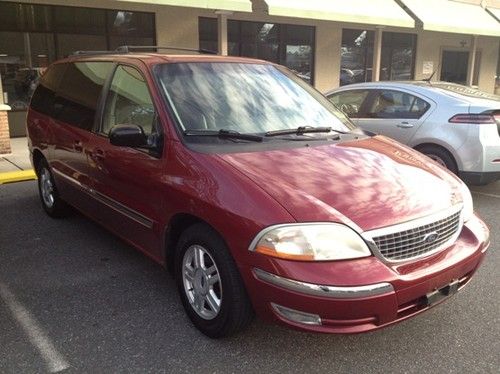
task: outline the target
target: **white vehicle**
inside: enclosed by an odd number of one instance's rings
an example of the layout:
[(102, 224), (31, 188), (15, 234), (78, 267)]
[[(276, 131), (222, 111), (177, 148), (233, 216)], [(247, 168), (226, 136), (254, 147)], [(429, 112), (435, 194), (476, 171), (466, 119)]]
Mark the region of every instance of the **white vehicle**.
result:
[(371, 82), (348, 85), (328, 92), (326, 96), (351, 118), (353, 122), (363, 129), (375, 133), (388, 136), (420, 151), (461, 177), (465, 181), (471, 184), (486, 184), (500, 179), (500, 96), (488, 94), (469, 87), (446, 82), (413, 81), (401, 82)]

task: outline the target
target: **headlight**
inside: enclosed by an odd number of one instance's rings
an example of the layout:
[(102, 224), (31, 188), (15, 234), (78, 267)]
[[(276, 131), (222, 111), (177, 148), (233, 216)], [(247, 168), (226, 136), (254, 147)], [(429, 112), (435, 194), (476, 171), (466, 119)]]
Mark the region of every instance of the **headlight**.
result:
[(255, 238), (250, 247), (250, 250), (267, 255), (280, 258), (303, 261), (318, 261), (341, 260), (358, 258), (370, 256), (371, 252), (365, 243), (357, 233), (345, 225), (332, 223), (312, 223), (310, 224), (289, 224), (273, 226), (264, 230)]
[(461, 193), (463, 201), (463, 206), (462, 215), (465, 223), (466, 222), (473, 217), (473, 201), (469, 188), (462, 181), (461, 186)]

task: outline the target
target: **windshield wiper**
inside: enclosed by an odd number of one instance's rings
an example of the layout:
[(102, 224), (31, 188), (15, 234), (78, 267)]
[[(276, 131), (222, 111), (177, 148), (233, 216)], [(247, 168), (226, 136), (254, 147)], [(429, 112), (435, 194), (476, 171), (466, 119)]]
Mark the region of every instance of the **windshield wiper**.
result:
[(269, 131), (265, 133), (265, 137), (270, 137), (282, 135), (290, 135), (288, 134), (302, 135), (308, 133), (328, 133), (333, 131), (337, 133), (345, 134), (347, 132), (339, 131), (341, 130), (336, 130), (331, 127), (317, 127), (305, 126), (301, 126), (294, 129), (286, 129)]
[(187, 136), (207, 136), (223, 138), (230, 139), (236, 139), (252, 141), (257, 142), (263, 142), (263, 137), (258, 135), (250, 134), (240, 133), (236, 131), (224, 129), (217, 130), (186, 130), (182, 133)]

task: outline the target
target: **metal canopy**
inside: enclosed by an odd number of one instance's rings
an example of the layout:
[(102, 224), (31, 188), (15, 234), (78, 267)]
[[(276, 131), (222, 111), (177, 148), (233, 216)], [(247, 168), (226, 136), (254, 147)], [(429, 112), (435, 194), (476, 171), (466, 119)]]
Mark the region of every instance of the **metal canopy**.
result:
[(415, 24), (414, 20), (393, 0), (305, 0), (265, 0), (269, 10), (269, 15), (303, 18), (332, 21), (389, 26), (414, 28)]
[(446, 0), (400, 0), (422, 21), (424, 30), (454, 33), (491, 36), (500, 36), (500, 23), (483, 8), (479, 5)]
[(248, 12), (252, 12), (252, 4), (250, 0), (120, 0), (125, 1), (139, 3), (143, 3), (159, 5), (164, 5), (201, 8), (205, 9), (224, 10), (229, 11)]

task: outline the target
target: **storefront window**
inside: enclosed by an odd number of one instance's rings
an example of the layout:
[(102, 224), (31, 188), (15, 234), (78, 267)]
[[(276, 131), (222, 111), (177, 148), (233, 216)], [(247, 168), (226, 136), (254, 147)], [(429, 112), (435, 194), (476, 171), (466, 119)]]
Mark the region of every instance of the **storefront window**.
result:
[(342, 34), (341, 57), (340, 86), (355, 83), (371, 81), (372, 77), (373, 52), (374, 38), (374, 32), (367, 30), (343, 29)]
[[(340, 85), (355, 83), (372, 81), (373, 54), (374, 48), (374, 31), (353, 29), (343, 29), (342, 35), (341, 58)], [(416, 35), (405, 33), (383, 32), (382, 37), (381, 66), (379, 80), (409, 80), (413, 79), (414, 73), (414, 64), (416, 45)]]
[(213, 18), (199, 17), (199, 26), (198, 30), (199, 34), (199, 48), (202, 49), (218, 53), (218, 29), (217, 20)]
[(228, 20), (228, 43), (229, 55), (258, 58), (285, 65), (293, 71), (300, 77), (312, 85), (313, 69), (314, 43), (314, 27), (306, 26), (253, 22)]
[(384, 32), (382, 38), (382, 48), (381, 61), (380, 80), (409, 80), (413, 79), (414, 73), (414, 64), (416, 45), (416, 35), (414, 34), (388, 32)]
[[(495, 94), (500, 95), (500, 45), (499, 46), (498, 56), (496, 73), (495, 86)], [(500, 42), (498, 43), (500, 44)]]
[(101, 35), (105, 34), (105, 11), (98, 9), (55, 6), (53, 14), (54, 14), (53, 27), (58, 33), (73, 34), (94, 34)]
[(155, 15), (151, 13), (60, 6), (38, 5), (10, 2), (2, 2), (0, 16), (0, 66), (5, 102), (15, 110), (26, 110), (32, 93), (44, 68), (56, 59), (63, 58), (77, 50), (110, 50), (122, 45), (155, 45)]
[[(312, 84), (314, 48), (314, 27), (307, 26), (228, 20), (228, 55), (251, 57), (265, 60), (284, 65), (293, 71), (300, 77)], [(199, 46), (203, 49), (217, 51), (217, 20), (212, 18), (199, 17)]]

